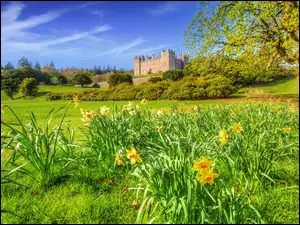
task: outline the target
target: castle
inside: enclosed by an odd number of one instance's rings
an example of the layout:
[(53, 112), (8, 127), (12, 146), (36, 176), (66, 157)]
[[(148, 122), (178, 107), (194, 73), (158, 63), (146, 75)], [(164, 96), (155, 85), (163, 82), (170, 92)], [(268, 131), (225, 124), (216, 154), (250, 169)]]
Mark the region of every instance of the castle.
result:
[(189, 63), (189, 58), (182, 53), (180, 54), (179, 58), (176, 57), (175, 52), (176, 51), (172, 50), (168, 49), (167, 51), (163, 50), (159, 53), (157, 57), (155, 57), (152, 53), (152, 57), (148, 56), (144, 57), (143, 55), (141, 56), (135, 56), (134, 59), (134, 75), (148, 74), (153, 73), (164, 72), (169, 70), (178, 69), (183, 69), (188, 61)]

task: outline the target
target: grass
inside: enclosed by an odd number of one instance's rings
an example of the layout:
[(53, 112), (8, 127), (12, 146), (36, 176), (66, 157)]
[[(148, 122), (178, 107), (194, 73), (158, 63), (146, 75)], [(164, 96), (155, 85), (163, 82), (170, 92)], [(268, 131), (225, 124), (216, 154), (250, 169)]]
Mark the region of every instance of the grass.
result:
[[(155, 218), (155, 223), (251, 223), (255, 222), (274, 223), (297, 223), (299, 219), (298, 207), (299, 181), (299, 142), (298, 125), (299, 114), (289, 111), (288, 105), (271, 103), (236, 103), (224, 105), (202, 105), (198, 111), (186, 107), (169, 115), (161, 116), (151, 115), (147, 109), (152, 109), (149, 105), (141, 106), (143, 110), (131, 117), (125, 113), (112, 117), (96, 116), (85, 129), (86, 135), (83, 142), (76, 141), (70, 146), (79, 145), (68, 156), (58, 150), (55, 157), (54, 171), (60, 171), (62, 159), (71, 158), (79, 162), (78, 164), (70, 164), (66, 172), (54, 177), (54, 181), (40, 186), (32, 160), (23, 167), (32, 174), (32, 178), (24, 173), (14, 172), (9, 179), (29, 185), (21, 186), (9, 182), (1, 185), (2, 202), (2, 223), (135, 223), (133, 222), (146, 223)], [(195, 160), (200, 160), (203, 155), (215, 162), (215, 171), (220, 174), (212, 185), (202, 185), (195, 180), (196, 172), (191, 170)], [(17, 139), (10, 143), (2, 138), (2, 169), (1, 180), (5, 169), (12, 170), (14, 165), (5, 163), (10, 155), (6, 143), (13, 150), (18, 142), (22, 144), (17, 151), (21, 155), (30, 145), (21, 136), (15, 135)], [(133, 145), (144, 161), (131, 166), (126, 156), (121, 159), (126, 163), (127, 167), (118, 167), (113, 160), (113, 154), (123, 148), (127, 149)], [(217, 136), (220, 129), (225, 129), (231, 137), (224, 146), (220, 146)], [(244, 130), (241, 134), (235, 134), (230, 128), (232, 123), (242, 123)], [(19, 165), (27, 162), (27, 155), (17, 158), (15, 163)], [(35, 141), (45, 136), (37, 133), (27, 140)], [(291, 127), (291, 133), (283, 133), (282, 127)], [(157, 126), (162, 126), (162, 133), (157, 132)], [(160, 203), (156, 209), (150, 205)], [(67, 116), (74, 109), (72, 104)], [(230, 116), (232, 109), (237, 116)], [(60, 141), (59, 147), (67, 146)], [(42, 150), (46, 145), (39, 145)], [(39, 150), (33, 149), (31, 154)]]

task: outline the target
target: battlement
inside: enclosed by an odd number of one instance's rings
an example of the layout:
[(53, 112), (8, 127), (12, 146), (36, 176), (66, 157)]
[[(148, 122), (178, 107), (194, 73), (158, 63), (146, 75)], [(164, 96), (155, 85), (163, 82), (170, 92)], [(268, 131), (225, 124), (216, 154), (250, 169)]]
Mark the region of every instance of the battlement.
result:
[(176, 56), (175, 50), (171, 49), (162, 49), (158, 54), (156, 57), (153, 53), (151, 56), (146, 55), (146, 56), (143, 55), (134, 57), (134, 75), (145, 74), (160, 72), (163, 72), (174, 69), (183, 69), (185, 65), (189, 60), (189, 58), (182, 53), (181, 52), (179, 56)]

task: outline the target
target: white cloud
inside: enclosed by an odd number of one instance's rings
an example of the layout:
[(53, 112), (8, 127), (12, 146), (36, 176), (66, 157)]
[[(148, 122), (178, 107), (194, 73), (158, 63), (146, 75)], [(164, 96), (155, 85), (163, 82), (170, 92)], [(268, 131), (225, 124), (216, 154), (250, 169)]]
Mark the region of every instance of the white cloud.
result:
[(171, 12), (175, 12), (175, 11), (179, 10), (179, 8), (176, 1), (175, 3), (173, 2), (166, 2), (159, 5), (159, 6), (153, 9), (150, 9), (149, 12), (152, 16), (159, 16), (164, 15)]
[(164, 49), (165, 48), (172, 46), (171, 44), (161, 44), (163, 45), (154, 46), (156, 47), (151, 47), (143, 49), (141, 49), (138, 51), (128, 53), (125, 55), (136, 56), (150, 54), (154, 54), (155, 51)]
[(95, 10), (91, 12), (92, 14), (98, 16), (102, 17), (104, 14), (102, 13), (104, 12), (99, 10)]
[(122, 45), (124, 46), (119, 46), (111, 49), (105, 52), (100, 54), (101, 55), (106, 55), (113, 54), (118, 55), (124, 51), (141, 44), (145, 42), (147, 42), (147, 40), (143, 40), (142, 38), (137, 38), (135, 39), (129, 43)]

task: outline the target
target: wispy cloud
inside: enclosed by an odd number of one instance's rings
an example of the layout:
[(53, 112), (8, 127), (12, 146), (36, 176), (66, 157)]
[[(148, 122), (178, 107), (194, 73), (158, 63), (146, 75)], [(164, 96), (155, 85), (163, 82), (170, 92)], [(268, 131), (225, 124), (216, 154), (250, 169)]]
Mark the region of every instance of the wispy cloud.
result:
[(99, 10), (95, 10), (91, 12), (92, 14), (98, 16), (102, 17), (104, 14), (102, 13), (104, 12)]
[(125, 55), (135, 56), (139, 55), (154, 54), (155, 51), (164, 49), (165, 48), (172, 46), (172, 44), (163, 44), (153, 47), (151, 47), (138, 50), (140, 51), (130, 52)]
[(155, 8), (154, 9), (150, 9), (149, 12), (152, 16), (159, 16), (164, 15), (168, 13), (174, 12), (178, 10), (179, 10), (178, 3), (176, 2), (165, 2), (161, 4)]
[(141, 38), (137, 38), (135, 39), (129, 43), (124, 44), (124, 45), (113, 48), (105, 52), (100, 54), (101, 55), (106, 55), (113, 54), (118, 55), (123, 52), (127, 50), (143, 43), (147, 42), (148, 41)]

